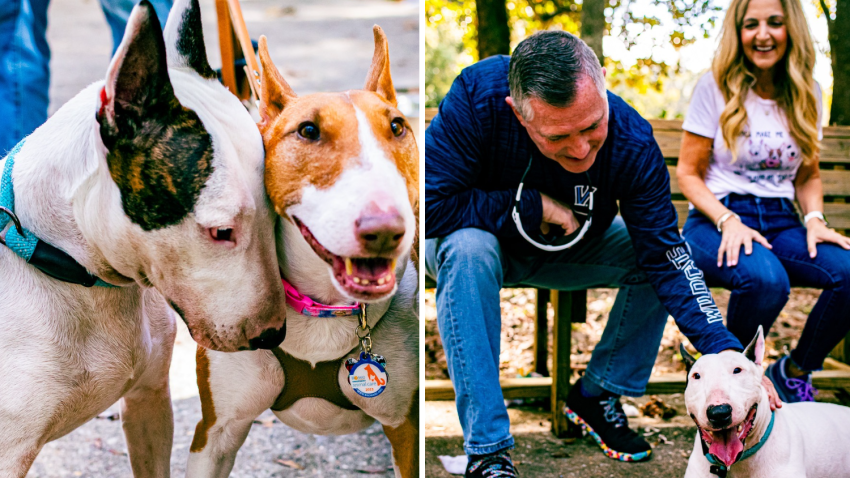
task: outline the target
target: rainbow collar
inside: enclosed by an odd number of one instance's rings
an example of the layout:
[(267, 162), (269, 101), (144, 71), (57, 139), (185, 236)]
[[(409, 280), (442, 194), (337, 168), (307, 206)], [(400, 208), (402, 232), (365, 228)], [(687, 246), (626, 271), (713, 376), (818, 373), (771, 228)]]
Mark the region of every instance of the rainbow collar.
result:
[(358, 302), (352, 305), (342, 306), (334, 306), (317, 303), (310, 298), (300, 292), (285, 279), (281, 278), (285, 291), (287, 304), (293, 308), (296, 312), (306, 316), (330, 318), (337, 317), (359, 317), (361, 314), (361, 304)]

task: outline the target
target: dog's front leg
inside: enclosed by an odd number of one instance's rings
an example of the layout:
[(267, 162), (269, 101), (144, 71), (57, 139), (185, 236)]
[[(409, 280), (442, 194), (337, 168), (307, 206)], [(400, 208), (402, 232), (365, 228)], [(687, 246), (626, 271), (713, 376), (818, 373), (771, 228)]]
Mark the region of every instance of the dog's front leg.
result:
[(419, 422), (418, 418), (419, 402), (418, 398), (419, 390), (414, 391), (412, 404), (405, 421), (397, 427), (382, 426), (384, 431), (392, 446), (394, 471), (396, 478), (413, 478), (418, 476), (419, 468)]
[(121, 416), (134, 478), (154, 477), (165, 478), (170, 477), (170, 461), (173, 438), (173, 417), (169, 389), (166, 375), (165, 382), (157, 386), (136, 386), (123, 396)]

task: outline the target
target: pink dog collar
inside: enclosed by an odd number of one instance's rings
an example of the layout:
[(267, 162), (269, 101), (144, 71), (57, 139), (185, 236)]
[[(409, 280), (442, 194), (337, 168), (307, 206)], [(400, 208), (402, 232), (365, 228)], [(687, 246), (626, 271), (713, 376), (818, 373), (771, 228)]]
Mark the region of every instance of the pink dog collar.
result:
[(302, 294), (292, 285), (286, 279), (281, 278), (285, 291), (287, 304), (294, 308), (299, 313), (306, 316), (317, 317), (337, 317), (360, 316), (361, 312), (361, 307), (359, 302), (349, 306), (333, 306), (321, 304)]

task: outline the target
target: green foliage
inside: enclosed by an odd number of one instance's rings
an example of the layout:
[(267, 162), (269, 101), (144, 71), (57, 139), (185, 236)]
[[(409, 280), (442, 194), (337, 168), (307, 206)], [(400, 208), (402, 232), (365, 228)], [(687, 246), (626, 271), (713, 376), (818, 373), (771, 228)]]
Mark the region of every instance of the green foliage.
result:
[[(461, 69), (477, 61), (477, 30), (474, 0), (426, 0), (426, 107), (436, 107)], [(667, 40), (676, 49), (696, 41), (696, 36), (707, 36), (716, 23), (721, 8), (714, 5), (715, 0), (644, 0), (638, 9), (632, 0), (607, 0), (605, 35), (618, 38), (629, 49), (651, 31), (663, 23), (661, 18), (646, 13), (650, 5), (670, 13), (664, 20), (669, 27), (671, 20), (676, 27)], [(684, 113), (681, 108), (665, 109), (653, 104), (652, 98), (661, 101), (678, 92), (664, 93), (666, 84), (681, 73), (678, 65), (672, 65), (649, 58), (640, 59), (632, 66), (606, 58), (605, 62), (609, 72), (609, 85), (613, 91), (620, 93), (636, 106), (641, 105), (645, 112), (655, 111), (663, 117), (676, 117)], [(563, 30), (578, 34), (580, 29), (582, 0), (506, 0), (511, 36), (511, 47), (535, 31), (551, 29)]]

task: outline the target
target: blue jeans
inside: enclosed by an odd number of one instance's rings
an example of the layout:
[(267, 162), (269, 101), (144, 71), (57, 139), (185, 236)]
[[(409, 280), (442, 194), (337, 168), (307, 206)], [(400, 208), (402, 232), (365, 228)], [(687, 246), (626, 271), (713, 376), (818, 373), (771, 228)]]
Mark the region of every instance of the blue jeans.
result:
[[(49, 99), (48, 94), (50, 74), (49, 69), (50, 51), (46, 38), (48, 0), (0, 0), (0, 157), (5, 157), (6, 153), (47, 119)], [(134, 0), (101, 0), (101, 4), (112, 31), (115, 49), (121, 41), (131, 9), (138, 2)], [(171, 6), (171, 0), (151, 0), (163, 25)]]
[(807, 233), (790, 200), (731, 194), (720, 200), (731, 210), (738, 214), (745, 225), (761, 233), (772, 246), (770, 250), (754, 242), (752, 255), (745, 255), (742, 250), (737, 265), (717, 267), (717, 253), (722, 237), (710, 219), (694, 209), (689, 214), (683, 233), (691, 247), (696, 265), (704, 271), (706, 282), (711, 286), (720, 286), (732, 290), (727, 313), (727, 327), (743, 344), (750, 343), (761, 324), (767, 333), (788, 300), (791, 287), (812, 287), (824, 290), (809, 316), (797, 346), (791, 353), (791, 359), (804, 371), (820, 370), (827, 355), (850, 330), (850, 252), (834, 244), (818, 244), (816, 259), (809, 258), (806, 239)]
[(653, 367), (668, 314), (642, 272), (637, 269), (635, 253), (624, 223), (618, 216), (603, 237), (581, 243), (565, 251), (549, 253), (541, 251), (533, 256), (518, 256), (503, 248), (495, 236), (480, 229), (461, 229), (445, 237), (427, 240), (425, 250), (426, 272), (436, 283), (438, 325), (456, 395), (456, 404), (464, 435), (464, 447), (467, 454), (485, 454), (512, 447), (514, 442), (509, 430), (510, 423), (499, 384), (499, 365), (501, 318), (499, 292), (502, 287), (521, 284), (560, 290), (579, 290), (595, 287), (620, 287), (601, 340), (594, 351), (584, 379), (618, 395), (639, 396), (643, 394)]

